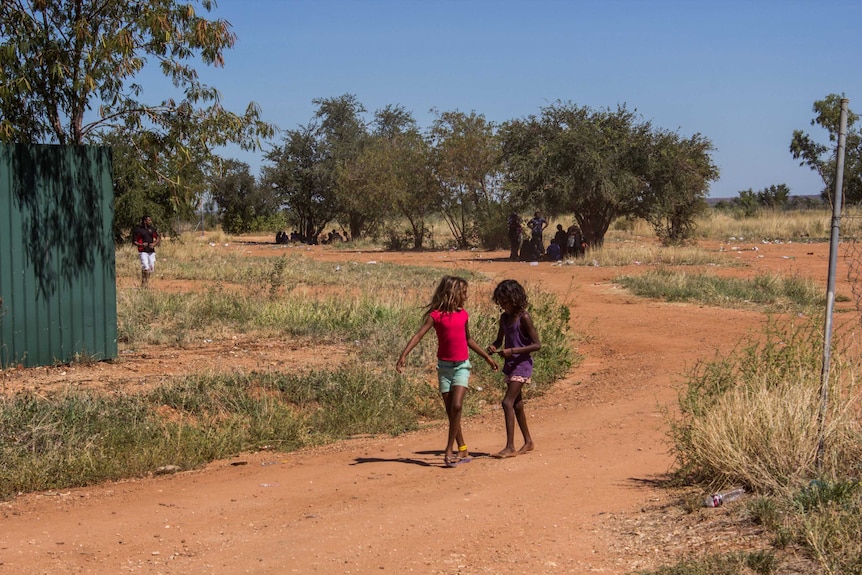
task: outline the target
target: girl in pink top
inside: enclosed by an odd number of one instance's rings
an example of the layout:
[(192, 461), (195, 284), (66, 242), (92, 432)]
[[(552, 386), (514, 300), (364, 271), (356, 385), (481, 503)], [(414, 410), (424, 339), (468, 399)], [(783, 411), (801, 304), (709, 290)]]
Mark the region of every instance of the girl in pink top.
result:
[[(498, 366), (488, 353), (477, 344), (469, 334), (469, 315), (463, 307), (467, 299), (467, 281), (460, 277), (444, 276), (438, 285), (430, 302), (426, 307), (423, 324), (408, 342), (396, 364), (396, 371), (402, 374), (407, 356), (433, 326), (438, 337), (437, 364), (439, 389), (445, 405), (449, 423), (448, 437), (444, 455), (445, 467), (454, 467), (457, 463), (469, 461), (467, 447), (464, 441), (460, 423), (463, 401), (468, 384), (471, 366), (469, 359), (469, 350), (476, 352), (496, 371)], [(458, 458), (452, 456), (456, 440), (458, 445)]]

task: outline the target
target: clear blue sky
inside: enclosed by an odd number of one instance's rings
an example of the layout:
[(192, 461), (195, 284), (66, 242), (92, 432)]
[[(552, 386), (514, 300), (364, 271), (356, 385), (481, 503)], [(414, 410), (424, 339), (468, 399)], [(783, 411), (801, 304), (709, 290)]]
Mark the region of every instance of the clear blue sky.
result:
[[(206, 82), (221, 89), (226, 107), (240, 113), (251, 100), (262, 106), (264, 119), (285, 130), (309, 123), (316, 109), (311, 100), (354, 94), (370, 113), (392, 103), (411, 111), (422, 129), (429, 127), (434, 117), (430, 109), (474, 111), (497, 123), (538, 113), (542, 107), (560, 100), (599, 109), (624, 104), (658, 126), (689, 136), (700, 132), (713, 142), (721, 179), (712, 185), (710, 197), (735, 197), (740, 190), (786, 183), (794, 194), (817, 194), (822, 187), (818, 176), (792, 159), (788, 147), (794, 129), (802, 129), (825, 140), (825, 132), (810, 125), (813, 102), (831, 93), (846, 94), (852, 110), (862, 111), (862, 76), (858, 69), (862, 48), (862, 0), (713, 1), (651, 0), (221, 0), (209, 16), (229, 20), (239, 41), (226, 55), (226, 68), (211, 70), (198, 66)], [(225, 154), (248, 163), (257, 175), (264, 155), (236, 151)]]

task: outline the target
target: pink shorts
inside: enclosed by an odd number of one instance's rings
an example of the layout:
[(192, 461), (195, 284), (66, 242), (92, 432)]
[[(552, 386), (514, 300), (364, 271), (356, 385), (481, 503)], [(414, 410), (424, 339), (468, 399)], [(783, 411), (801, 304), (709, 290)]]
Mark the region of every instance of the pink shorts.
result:
[(520, 383), (524, 385), (531, 385), (531, 377), (528, 377), (516, 375), (511, 376), (506, 376), (505, 381), (507, 384), (511, 382), (516, 382)]

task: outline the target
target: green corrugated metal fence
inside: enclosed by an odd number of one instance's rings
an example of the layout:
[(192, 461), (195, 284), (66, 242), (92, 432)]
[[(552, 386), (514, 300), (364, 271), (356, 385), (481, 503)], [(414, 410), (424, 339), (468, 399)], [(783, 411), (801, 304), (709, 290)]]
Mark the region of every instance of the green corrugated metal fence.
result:
[(114, 246), (112, 237), (113, 199), (110, 149), (101, 147), (0, 144), (0, 369), (15, 365), (34, 366), (68, 362), (77, 359), (108, 359), (117, 357), (116, 284)]

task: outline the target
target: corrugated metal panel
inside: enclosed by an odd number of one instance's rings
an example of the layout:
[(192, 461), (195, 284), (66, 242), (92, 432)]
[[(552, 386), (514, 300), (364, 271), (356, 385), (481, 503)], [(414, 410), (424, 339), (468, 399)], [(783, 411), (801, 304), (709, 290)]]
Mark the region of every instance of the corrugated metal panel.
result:
[(110, 149), (85, 146), (0, 145), (0, 369), (15, 364), (33, 366), (72, 361), (76, 358), (109, 359), (117, 356), (116, 286), (114, 248), (112, 236), (113, 200)]

